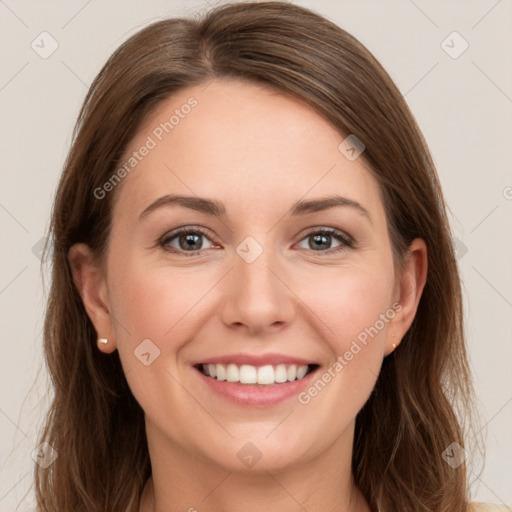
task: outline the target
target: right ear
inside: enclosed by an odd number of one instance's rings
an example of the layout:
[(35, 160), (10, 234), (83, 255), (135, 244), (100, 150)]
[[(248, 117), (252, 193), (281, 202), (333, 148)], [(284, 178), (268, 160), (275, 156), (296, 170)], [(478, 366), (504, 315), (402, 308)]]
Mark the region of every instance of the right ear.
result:
[(98, 344), (98, 348), (105, 353), (112, 353), (116, 348), (116, 343), (113, 337), (114, 332), (108, 299), (107, 287), (105, 278), (101, 269), (96, 262), (92, 251), (89, 246), (83, 243), (79, 243), (73, 245), (68, 252), (68, 257), (73, 277), (74, 283), (81, 297), (86, 311), (96, 330), (98, 338), (108, 338), (108, 344)]

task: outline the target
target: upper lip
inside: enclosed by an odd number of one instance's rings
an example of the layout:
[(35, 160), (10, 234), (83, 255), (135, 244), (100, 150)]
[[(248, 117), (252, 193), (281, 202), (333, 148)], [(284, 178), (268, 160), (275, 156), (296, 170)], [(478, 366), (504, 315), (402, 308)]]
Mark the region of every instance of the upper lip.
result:
[(259, 366), (285, 364), (305, 365), (316, 364), (313, 362), (305, 359), (283, 354), (273, 353), (259, 355), (238, 353), (236, 354), (225, 355), (203, 359), (192, 364), (195, 366), (202, 364), (230, 364)]

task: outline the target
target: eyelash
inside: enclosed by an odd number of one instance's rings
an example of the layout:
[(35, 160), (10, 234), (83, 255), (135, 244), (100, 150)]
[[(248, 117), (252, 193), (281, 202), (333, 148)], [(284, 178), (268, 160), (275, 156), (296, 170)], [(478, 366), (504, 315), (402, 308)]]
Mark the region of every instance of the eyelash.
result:
[[(205, 250), (205, 249), (194, 251), (186, 251), (168, 246), (167, 244), (174, 239), (182, 235), (189, 234), (201, 234), (210, 240), (207, 232), (203, 229), (198, 227), (192, 228), (181, 228), (173, 232), (168, 233), (159, 241), (159, 245), (166, 251), (175, 254), (183, 255), (186, 257), (196, 256)], [(317, 253), (332, 254), (348, 248), (354, 248), (355, 242), (351, 236), (334, 228), (321, 228), (323, 229), (314, 230), (306, 233), (300, 242), (313, 235), (328, 235), (333, 237), (342, 243), (338, 247), (324, 251), (320, 250), (318, 251), (310, 250)]]

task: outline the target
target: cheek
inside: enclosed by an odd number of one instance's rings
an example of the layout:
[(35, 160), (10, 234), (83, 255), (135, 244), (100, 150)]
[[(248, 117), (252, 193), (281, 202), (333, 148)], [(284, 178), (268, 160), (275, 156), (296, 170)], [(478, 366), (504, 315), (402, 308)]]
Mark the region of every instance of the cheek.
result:
[(393, 272), (380, 265), (370, 266), (353, 267), (345, 269), (332, 269), (330, 276), (324, 269), (309, 275), (308, 282), (301, 285), (303, 300), (324, 326), (325, 339), (336, 354), (341, 354), (350, 349), (351, 341), (357, 339), (364, 339), (364, 334), (376, 324), (379, 331), (385, 331), (387, 323), (380, 320), (390, 306)]
[(345, 422), (354, 417), (367, 400), (374, 386), (382, 363), (385, 347), (384, 342), (388, 325), (395, 313), (391, 306), (393, 275), (392, 269), (376, 263), (374, 266), (354, 267), (344, 270), (337, 269), (330, 279), (324, 280), (327, 284), (324, 288), (310, 285), (315, 281), (315, 276), (310, 276), (311, 281), (308, 288), (302, 288), (305, 300), (320, 321), (317, 325), (322, 325), (323, 341), (328, 347), (331, 358), (326, 368), (322, 368), (313, 386), (302, 396), (301, 404), (311, 404), (318, 414), (323, 410), (335, 411), (339, 421)]
[(123, 329), (116, 329), (121, 344), (128, 338), (134, 343), (139, 343), (145, 338), (152, 339), (162, 349), (174, 339), (181, 339), (178, 335), (193, 319), (201, 309), (200, 302), (211, 286), (208, 280), (212, 278), (199, 270), (179, 268), (164, 268), (146, 264), (142, 265), (125, 261), (123, 265), (117, 268), (110, 276), (111, 286), (116, 293), (113, 301), (114, 311)]
[[(200, 300), (211, 286), (200, 273), (185, 272), (181, 269), (172, 269), (140, 264), (127, 258), (109, 274), (110, 287), (115, 291), (113, 299), (117, 348), (128, 383), (133, 394), (148, 416), (159, 420), (170, 432), (174, 430), (178, 432), (186, 429), (187, 418), (198, 416), (198, 409), (178, 384), (182, 379), (176, 364), (179, 351), (191, 338), (196, 330), (197, 324), (196, 317), (200, 311)], [(174, 408), (181, 411), (180, 416), (174, 417), (172, 426), (167, 423), (169, 411), (161, 404), (172, 404)]]

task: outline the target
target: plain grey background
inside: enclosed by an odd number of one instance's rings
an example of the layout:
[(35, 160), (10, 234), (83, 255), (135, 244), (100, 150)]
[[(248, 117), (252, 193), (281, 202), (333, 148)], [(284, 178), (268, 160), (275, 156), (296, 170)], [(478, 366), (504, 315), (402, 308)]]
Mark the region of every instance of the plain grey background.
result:
[[(449, 209), (465, 293), (466, 331), (483, 425), (487, 431), (487, 456), (485, 468), (480, 477), (471, 474), (473, 500), (512, 504), (512, 289), (512, 178), (511, 167), (512, 125), (512, 0), (447, 1), (407, 0), (372, 1), (368, 0), (295, 0), (296, 4), (316, 10), (354, 35), (377, 57), (402, 91), (425, 136), (438, 169)], [(2, 237), (0, 248), (0, 289), (2, 352), (0, 360), (0, 511), (34, 510), (32, 494), (25, 495), (32, 481), (32, 452), (36, 447), (37, 431), (49, 399), (46, 372), (41, 370), (44, 294), (41, 281), (39, 253), (40, 241), (46, 231), (54, 192), (69, 146), (76, 116), (92, 79), (119, 44), (148, 23), (164, 17), (187, 16), (217, 4), (214, 0), (180, 1), (54, 1), (0, 0), (1, 71), (0, 76), (1, 154), (0, 222)]]

